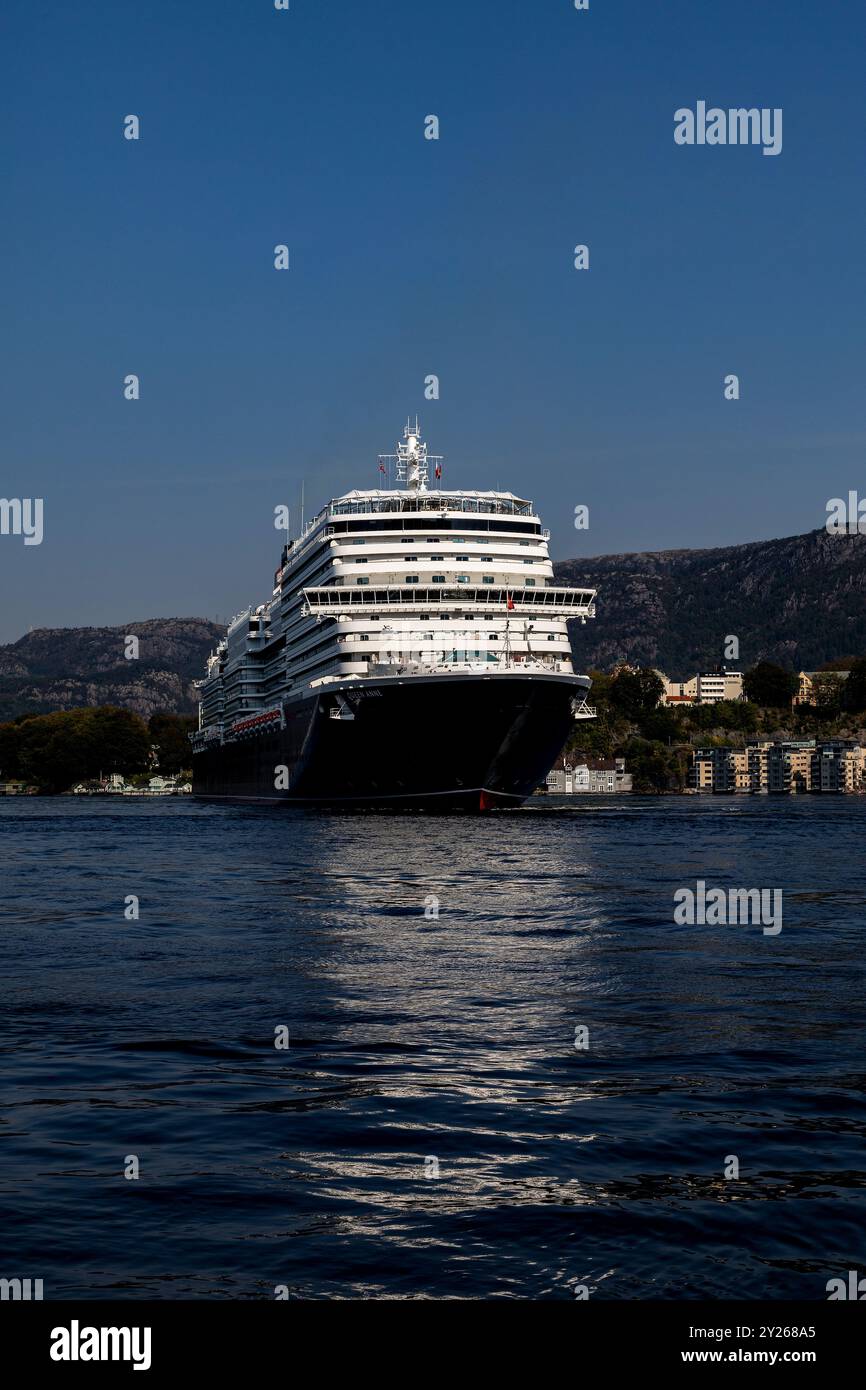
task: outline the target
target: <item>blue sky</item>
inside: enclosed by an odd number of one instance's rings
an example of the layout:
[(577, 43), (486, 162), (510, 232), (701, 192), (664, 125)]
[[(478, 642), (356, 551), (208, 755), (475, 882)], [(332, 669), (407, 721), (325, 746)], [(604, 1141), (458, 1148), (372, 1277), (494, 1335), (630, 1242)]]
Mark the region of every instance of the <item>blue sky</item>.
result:
[[(823, 523), (827, 498), (864, 487), (864, 87), (865, 14), (855, 6), (745, 0), (717, 3), (594, 0), (580, 13), (570, 0), (294, 1), (286, 14), (267, 0), (160, 0), (132, 5), (5, 0), (0, 106), (5, 151), (0, 246), (2, 497), (44, 497), (46, 534), (40, 547), (0, 535), (0, 641), (35, 627), (131, 622), (153, 616), (228, 614), (266, 595), (281, 543), (271, 521), (275, 504), (296, 505), (303, 477), (309, 513), (342, 489), (376, 485), (375, 454), (391, 449), (407, 412), (418, 412), (431, 449), (446, 456), (445, 485), (507, 488), (534, 498), (552, 532), (556, 557), (722, 544), (807, 531)], [(697, 104), (783, 108), (783, 152), (773, 159), (754, 147), (677, 147), (674, 110)], [(573, 270), (574, 244), (590, 245), (590, 271)], [(275, 244), (290, 246), (291, 270), (273, 270)], [(123, 400), (126, 374), (140, 375), (141, 400)], [(575, 504), (590, 506), (589, 531), (572, 529)], [(140, 116), (141, 140), (123, 139), (123, 117)], [(723, 378), (738, 373), (741, 400), (724, 400)], [(425, 115), (440, 117), (439, 142), (423, 139)], [(441, 399), (424, 401), (424, 378), (439, 375)]]

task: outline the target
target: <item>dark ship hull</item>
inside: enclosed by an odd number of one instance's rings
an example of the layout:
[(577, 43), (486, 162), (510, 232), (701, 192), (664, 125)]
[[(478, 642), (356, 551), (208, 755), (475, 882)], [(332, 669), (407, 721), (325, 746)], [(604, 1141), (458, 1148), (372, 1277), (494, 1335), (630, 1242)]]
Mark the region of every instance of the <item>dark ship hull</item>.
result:
[(200, 742), (193, 755), (193, 791), (198, 797), (292, 805), (475, 811), (518, 805), (543, 781), (573, 728), (575, 698), (582, 699), (591, 683), (583, 676), (508, 673), (501, 675), (459, 674), (383, 678), (322, 687), (304, 700), (289, 702), (273, 721), (227, 737)]

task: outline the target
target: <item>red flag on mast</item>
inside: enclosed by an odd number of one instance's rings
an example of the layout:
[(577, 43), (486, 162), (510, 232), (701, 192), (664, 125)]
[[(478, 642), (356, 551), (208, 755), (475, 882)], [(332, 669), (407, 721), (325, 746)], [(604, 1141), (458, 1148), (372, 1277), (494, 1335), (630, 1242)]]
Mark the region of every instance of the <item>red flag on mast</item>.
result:
[(507, 610), (514, 610), (514, 603), (512, 598), (509, 592), (507, 590)]

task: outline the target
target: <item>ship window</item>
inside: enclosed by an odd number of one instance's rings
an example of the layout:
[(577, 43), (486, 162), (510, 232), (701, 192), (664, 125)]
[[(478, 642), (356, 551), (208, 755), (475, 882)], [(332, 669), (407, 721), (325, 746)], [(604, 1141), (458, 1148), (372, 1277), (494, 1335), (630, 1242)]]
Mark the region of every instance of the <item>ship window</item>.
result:
[(535, 587), (535, 578), (527, 578), (524, 582), (525, 587)]
[(430, 544), (437, 543), (437, 544), (441, 543), (441, 538), (433, 538), (427, 537), (427, 543)]
[(419, 583), (419, 575), (407, 575), (405, 578), (405, 582), (408, 584), (415, 584)]
[(494, 584), (494, 576), (490, 575), (482, 576), (482, 582), (485, 584)]
[(437, 575), (433, 574), (431, 578), (432, 583), (437, 584), (442, 583), (443, 585), (446, 581), (445, 575)]
[(357, 585), (369, 585), (369, 577), (359, 577), (355, 579)]
[(469, 575), (459, 575), (459, 573), (456, 577), (458, 583), (462, 584), (469, 583)]
[(418, 555), (407, 555), (403, 557), (406, 562), (418, 562)]
[(369, 634), (359, 634), (359, 641), (369, 641)]
[(498, 640), (498, 634), (494, 633), (488, 633), (488, 640), (493, 641)]

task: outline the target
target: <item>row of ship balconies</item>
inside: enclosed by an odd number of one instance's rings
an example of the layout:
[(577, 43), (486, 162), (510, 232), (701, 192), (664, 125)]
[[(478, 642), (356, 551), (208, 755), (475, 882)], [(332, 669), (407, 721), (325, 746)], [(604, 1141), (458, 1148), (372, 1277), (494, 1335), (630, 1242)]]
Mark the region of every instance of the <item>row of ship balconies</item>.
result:
[[(550, 529), (542, 528), (530, 502), (515, 497), (493, 496), (449, 496), (437, 493), (336, 499), (323, 509), (306, 525), (298, 538), (286, 546), (287, 555), (294, 564), (314, 546), (336, 535), (348, 535), (358, 528), (370, 537), (401, 529), (422, 530), (429, 528), (464, 529), (463, 523), (458, 527), (453, 518), (456, 514), (466, 518), (465, 529), (475, 533), (487, 529), (504, 539), (514, 532), (527, 534), (544, 541), (550, 541)], [(497, 526), (499, 518), (521, 518), (520, 523), (503, 521)], [(365, 520), (374, 516), (383, 518), (382, 522)], [(351, 518), (358, 518), (357, 526), (353, 527)]]

